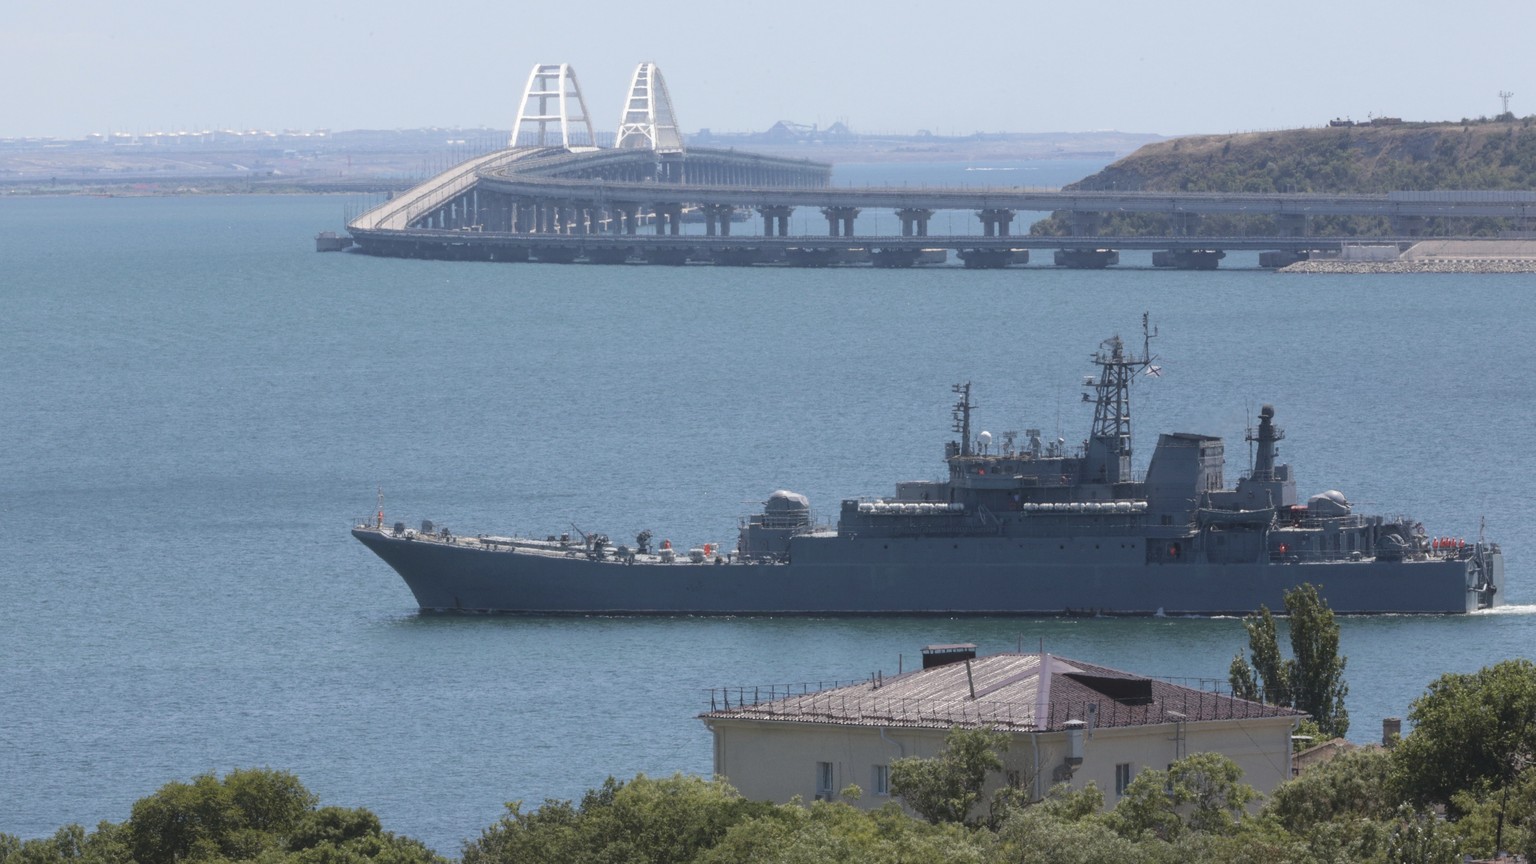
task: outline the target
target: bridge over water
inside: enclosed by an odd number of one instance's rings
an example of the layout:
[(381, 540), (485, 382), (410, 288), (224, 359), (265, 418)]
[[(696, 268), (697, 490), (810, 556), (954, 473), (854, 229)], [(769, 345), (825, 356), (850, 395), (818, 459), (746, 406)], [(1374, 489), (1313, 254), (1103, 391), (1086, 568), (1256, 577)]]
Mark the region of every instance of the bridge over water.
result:
[[(664, 80), (654, 64), (641, 63), (634, 75), (614, 148), (599, 148), (573, 70), (563, 64), (534, 66), (508, 148), (465, 161), (351, 220), (347, 229), (364, 252), (394, 256), (484, 260), (819, 265), (854, 263), (900, 266), (944, 262), (952, 251), (969, 267), (997, 267), (1026, 263), (1031, 249), (1053, 249), (1056, 265), (1097, 268), (1117, 263), (1120, 249), (1152, 249), (1156, 266), (1213, 269), (1228, 250), (1261, 250), (1261, 263), (1279, 265), (1362, 242), (1362, 238), (1315, 236), (1310, 227), (1316, 217), (1361, 216), (1386, 218), (1395, 236), (1369, 238), (1370, 244), (1411, 244), (1432, 218), (1445, 225), (1486, 218), (1515, 220), (1522, 228), (1536, 227), (1536, 192), (1399, 192), (1371, 195), (1092, 192), (1025, 189), (833, 187), (830, 165), (736, 151), (684, 147)], [(1168, 237), (1107, 236), (1100, 227), (1111, 214), (1153, 214), (1167, 218)], [(1263, 216), (1272, 233), (1215, 238), (1198, 233), (1204, 216)], [(1048, 237), (1015, 232), (1017, 214), (1055, 212), (1071, 227), (1069, 235)], [(973, 211), (982, 226), (981, 235), (938, 235), (930, 231), (936, 212)], [(854, 230), (860, 212), (888, 210), (900, 228), (898, 234), (873, 236)], [(820, 215), (826, 231), (791, 234), (792, 215), (806, 208)], [(749, 213), (762, 230), (732, 235), (732, 227)], [(703, 233), (684, 229), (685, 221), (702, 222)]]

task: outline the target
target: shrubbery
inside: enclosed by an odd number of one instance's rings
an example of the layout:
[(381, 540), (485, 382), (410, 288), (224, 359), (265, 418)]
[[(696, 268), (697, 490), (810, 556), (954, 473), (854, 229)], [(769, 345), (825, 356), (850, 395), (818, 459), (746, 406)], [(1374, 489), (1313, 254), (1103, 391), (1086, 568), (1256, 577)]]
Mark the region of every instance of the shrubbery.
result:
[[(1346, 753), (1282, 786), (1261, 803), (1230, 760), (1214, 753), (1193, 754), (1163, 771), (1143, 770), (1112, 809), (1104, 810), (1099, 790), (1058, 788), (1033, 805), (1008, 795), (984, 800), (976, 776), (996, 772), (1004, 739), (986, 730), (953, 731), (944, 755), (907, 762), (892, 780), (928, 818), (915, 818), (893, 802), (870, 812), (839, 802), (773, 804), (747, 801), (725, 782), (686, 776), (610, 780), (577, 803), (556, 800), (527, 811), (518, 803), (462, 850), (463, 864), (621, 864), (824, 864), (944, 864), (1068, 864), (1094, 862), (1459, 862), (1462, 855), (1491, 856), (1497, 848), (1536, 855), (1536, 720), (1536, 664), (1517, 659), (1468, 675), (1443, 675), (1412, 707), (1413, 732), (1394, 750), (1369, 749)], [(417, 841), (392, 834), (368, 810), (321, 806), (293, 775), (281, 771), (243, 770), (170, 784), (135, 804), (126, 823), (63, 827), (51, 837), (25, 841), (0, 833), (0, 864), (443, 864), (443, 859)]]

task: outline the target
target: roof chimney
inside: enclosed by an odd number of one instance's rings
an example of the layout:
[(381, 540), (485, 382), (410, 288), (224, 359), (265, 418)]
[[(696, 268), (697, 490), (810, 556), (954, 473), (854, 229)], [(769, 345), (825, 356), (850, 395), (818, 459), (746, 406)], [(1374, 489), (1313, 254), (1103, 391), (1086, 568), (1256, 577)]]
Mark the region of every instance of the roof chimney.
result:
[(977, 645), (970, 643), (960, 643), (958, 644), (938, 644), (925, 646), (922, 650), (924, 670), (976, 658)]
[(1391, 748), (1396, 745), (1401, 736), (1401, 719), (1397, 717), (1388, 717), (1383, 719), (1382, 725), (1383, 729), (1382, 734), (1382, 745), (1387, 748)]

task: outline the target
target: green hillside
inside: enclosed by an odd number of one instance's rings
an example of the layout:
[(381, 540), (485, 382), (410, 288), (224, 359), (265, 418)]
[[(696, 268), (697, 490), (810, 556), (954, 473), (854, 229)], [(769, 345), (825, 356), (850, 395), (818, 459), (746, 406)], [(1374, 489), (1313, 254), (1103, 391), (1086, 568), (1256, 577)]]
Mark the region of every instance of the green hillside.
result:
[[(1149, 144), (1091, 176), (1065, 187), (1072, 190), (1115, 191), (1378, 193), (1400, 190), (1536, 190), (1536, 117), (1454, 123), (1394, 123), (1186, 137)], [(1157, 216), (1105, 216), (1104, 234), (1159, 233), (1167, 229), (1167, 220)], [(1345, 233), (1375, 233), (1386, 230), (1379, 220), (1318, 220), (1312, 230)], [(1262, 219), (1254, 217), (1206, 218), (1199, 233), (1263, 230)], [(1035, 224), (1033, 234), (1067, 234), (1066, 223), (1054, 217)], [(1490, 219), (1464, 228), (1472, 233), (1489, 233), (1502, 227)]]

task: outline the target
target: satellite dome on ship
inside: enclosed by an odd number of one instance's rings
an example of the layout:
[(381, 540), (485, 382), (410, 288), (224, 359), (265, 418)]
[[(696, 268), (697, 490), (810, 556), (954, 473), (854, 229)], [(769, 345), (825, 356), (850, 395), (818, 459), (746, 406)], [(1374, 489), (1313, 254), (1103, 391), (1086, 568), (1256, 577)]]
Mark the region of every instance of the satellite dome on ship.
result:
[(809, 501), (805, 495), (781, 489), (773, 492), (765, 503), (765, 510), (772, 511), (809, 510)]
[(1324, 516), (1343, 516), (1351, 514), (1351, 505), (1339, 490), (1329, 490), (1310, 497), (1307, 506), (1308, 510), (1315, 515)]

